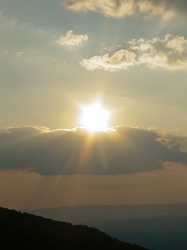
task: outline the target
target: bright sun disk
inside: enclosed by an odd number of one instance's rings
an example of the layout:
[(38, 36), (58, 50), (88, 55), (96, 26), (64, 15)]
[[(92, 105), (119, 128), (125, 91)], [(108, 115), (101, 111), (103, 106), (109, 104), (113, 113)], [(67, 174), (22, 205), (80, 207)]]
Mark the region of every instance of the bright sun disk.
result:
[(107, 110), (102, 107), (100, 103), (97, 102), (89, 106), (83, 107), (82, 113), (81, 124), (90, 131), (96, 131), (104, 129), (108, 127), (108, 123), (109, 113)]

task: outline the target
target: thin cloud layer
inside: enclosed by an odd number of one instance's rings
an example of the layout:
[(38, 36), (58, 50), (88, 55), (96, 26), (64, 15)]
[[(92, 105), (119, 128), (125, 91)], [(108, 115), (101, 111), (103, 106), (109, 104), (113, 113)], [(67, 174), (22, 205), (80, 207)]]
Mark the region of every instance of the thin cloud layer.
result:
[(57, 40), (57, 44), (58, 43), (63, 46), (65, 45), (68, 46), (75, 46), (79, 45), (84, 41), (88, 40), (88, 36), (86, 34), (84, 35), (75, 35), (73, 31), (71, 30), (70, 30), (64, 35), (66, 36), (62, 36)]
[(62, 3), (69, 9), (75, 11), (85, 11), (87, 10), (102, 13), (103, 15), (115, 18), (121, 18), (136, 15), (141, 15), (145, 17), (156, 16), (160, 16), (163, 18), (170, 18), (174, 16), (181, 15), (185, 15), (187, 8), (187, 4), (185, 0), (181, 0), (177, 1), (173, 0), (93, 0), (62, 0)]
[(87, 133), (84, 129), (70, 130), (57, 130), (51, 131), (46, 128), (29, 127), (11, 128), (0, 131), (0, 168), (5, 170), (16, 169), (28, 169), (43, 175), (78, 174), (107, 174), (105, 175), (131, 173), (150, 171), (163, 168), (162, 162), (170, 162), (181, 163), (187, 165), (187, 152), (182, 152), (182, 145), (186, 142), (186, 138), (180, 138), (173, 136), (167, 136), (157, 132), (145, 129), (121, 126), (106, 132), (101, 132), (91, 135)]
[(187, 69), (187, 41), (184, 37), (174, 36), (168, 34), (162, 39), (158, 38), (154, 38), (150, 40), (143, 39), (134, 39), (129, 42), (129, 48), (126, 50), (122, 49), (115, 52), (111, 57), (108, 53), (102, 56), (95, 56), (89, 59), (84, 59), (80, 62), (81, 66), (82, 66), (89, 70), (95, 70), (99, 69), (107, 71), (117, 71), (124, 70), (132, 66), (141, 65), (145, 65), (152, 68), (156, 68), (159, 67), (169, 69)]

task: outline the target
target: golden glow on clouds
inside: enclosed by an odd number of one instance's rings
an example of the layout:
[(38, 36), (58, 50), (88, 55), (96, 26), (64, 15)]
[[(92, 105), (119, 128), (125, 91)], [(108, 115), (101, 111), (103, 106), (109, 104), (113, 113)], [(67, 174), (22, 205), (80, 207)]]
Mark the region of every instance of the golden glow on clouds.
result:
[(125, 49), (121, 49), (110, 55), (107, 53), (103, 55), (96, 55), (88, 59), (83, 59), (80, 63), (80, 65), (91, 71), (96, 70), (103, 70), (112, 72), (116, 71), (125, 70), (133, 66), (138, 66), (143, 65), (147, 66), (151, 68), (158, 68), (158, 67), (172, 70), (181, 69), (187, 69), (187, 40), (182, 36), (175, 36), (168, 34), (162, 39), (157, 37), (150, 40), (147, 40), (142, 38), (137, 40), (133, 39), (128, 42), (129, 48)]
[(117, 71), (126, 69), (129, 67), (134, 65), (136, 61), (135, 60), (136, 56), (135, 53), (132, 52), (127, 50), (122, 49), (114, 53), (114, 54), (110, 56), (108, 53), (102, 56), (97, 56), (97, 55), (89, 59), (84, 59), (80, 62), (81, 66), (82, 66), (91, 71), (96, 70), (94, 69), (99, 69), (107, 71), (112, 71), (110, 72)]
[(88, 36), (86, 34), (84, 35), (75, 35), (73, 31), (71, 30), (70, 30), (64, 35), (66, 36), (62, 36), (57, 40), (57, 44), (58, 43), (63, 46), (63, 45), (70, 46), (75, 46), (79, 45), (84, 41), (88, 40)]
[(129, 16), (138, 15), (136, 14), (142, 15), (147, 17), (156, 16), (160, 16), (165, 19), (168, 19), (176, 15), (176, 10), (170, 6), (170, 1), (152, 0), (101, 0), (94, 0), (96, 1), (90, 0), (62, 0), (62, 1), (68, 9), (76, 11), (83, 11), (87, 10), (102, 13), (103, 15), (115, 18), (121, 18)]
[(99, 102), (96, 102), (88, 106), (83, 107), (82, 110), (81, 125), (88, 129), (88, 130), (93, 132), (96, 131), (107, 128), (108, 127), (108, 123), (109, 113), (106, 109), (105, 110)]

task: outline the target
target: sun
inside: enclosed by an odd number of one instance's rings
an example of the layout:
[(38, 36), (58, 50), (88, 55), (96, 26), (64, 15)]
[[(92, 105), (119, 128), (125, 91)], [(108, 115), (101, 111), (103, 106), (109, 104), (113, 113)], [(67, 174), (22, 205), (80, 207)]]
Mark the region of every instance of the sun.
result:
[(102, 106), (99, 102), (96, 102), (92, 104), (91, 105), (82, 107), (82, 111), (81, 124), (83, 126), (87, 129), (92, 132), (97, 131), (104, 129), (106, 129), (108, 126), (109, 112), (104, 108)]

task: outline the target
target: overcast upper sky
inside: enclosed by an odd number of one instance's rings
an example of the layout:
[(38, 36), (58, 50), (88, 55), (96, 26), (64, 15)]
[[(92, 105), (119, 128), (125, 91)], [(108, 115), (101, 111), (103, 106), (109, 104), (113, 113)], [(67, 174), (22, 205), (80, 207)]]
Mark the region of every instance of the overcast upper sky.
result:
[[(15, 208), (31, 208), (78, 204), (98, 204), (187, 202), (186, 194), (187, 188), (185, 177), (187, 178), (187, 97), (187, 33), (186, 24), (187, 2), (183, 0), (70, 0), (0, 0), (0, 179), (0, 205)], [(110, 113), (108, 131), (90, 134), (81, 128), (80, 119), (83, 106), (89, 105), (98, 99)]]

